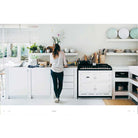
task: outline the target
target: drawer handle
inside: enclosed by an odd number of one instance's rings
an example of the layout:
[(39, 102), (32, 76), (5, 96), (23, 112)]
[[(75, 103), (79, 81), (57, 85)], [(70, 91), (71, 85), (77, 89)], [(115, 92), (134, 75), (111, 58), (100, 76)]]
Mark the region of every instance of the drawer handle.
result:
[(91, 78), (88, 76), (86, 76), (86, 78)]

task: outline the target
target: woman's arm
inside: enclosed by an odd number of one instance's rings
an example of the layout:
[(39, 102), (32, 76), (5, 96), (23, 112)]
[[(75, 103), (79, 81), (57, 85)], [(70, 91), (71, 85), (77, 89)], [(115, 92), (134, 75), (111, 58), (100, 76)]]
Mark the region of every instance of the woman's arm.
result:
[(63, 52), (63, 56), (64, 60), (63, 58), (64, 63), (64, 67), (67, 67), (67, 63), (66, 58), (64, 53)]

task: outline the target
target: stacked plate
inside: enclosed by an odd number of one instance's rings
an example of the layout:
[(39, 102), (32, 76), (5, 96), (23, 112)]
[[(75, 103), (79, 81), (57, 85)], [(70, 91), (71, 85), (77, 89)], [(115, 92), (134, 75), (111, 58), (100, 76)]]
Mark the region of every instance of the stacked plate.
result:
[(119, 30), (119, 34), (118, 34), (121, 39), (127, 39), (129, 36), (129, 30), (126, 28), (122, 28)]
[(118, 32), (117, 29), (113, 28), (111, 28), (107, 30), (106, 34), (108, 39), (116, 39), (117, 37), (117, 36), (121, 39), (127, 39), (130, 35), (130, 38), (134, 39), (138, 39), (138, 28), (132, 28), (130, 31), (126, 28), (121, 28)]
[(134, 28), (132, 29), (131, 29), (130, 33), (130, 37), (133, 39), (138, 39), (138, 28)]
[(106, 35), (107, 33), (107, 38), (112, 39), (118, 38), (117, 37), (117, 29), (113, 28), (109, 28), (111, 29), (108, 29)]

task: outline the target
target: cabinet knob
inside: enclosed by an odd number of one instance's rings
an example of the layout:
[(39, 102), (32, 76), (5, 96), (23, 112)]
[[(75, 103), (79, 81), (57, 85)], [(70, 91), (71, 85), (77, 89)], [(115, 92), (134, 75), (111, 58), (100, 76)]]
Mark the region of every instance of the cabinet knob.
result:
[(88, 76), (86, 76), (86, 78), (91, 78)]

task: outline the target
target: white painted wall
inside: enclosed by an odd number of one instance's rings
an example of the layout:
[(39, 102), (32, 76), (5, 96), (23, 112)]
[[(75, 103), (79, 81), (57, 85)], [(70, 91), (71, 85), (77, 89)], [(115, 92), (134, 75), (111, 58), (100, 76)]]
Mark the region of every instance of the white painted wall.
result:
[[(130, 29), (137, 26), (136, 25), (132, 25), (124, 24), (120, 25), (110, 24), (103, 25), (99, 24), (95, 25), (85, 24), (87, 25), (79, 24), (60, 24), (56, 25), (38, 25), (40, 26), (38, 30), (39, 30), (39, 40), (37, 40), (37, 42), (45, 45), (52, 45), (52, 41), (51, 36), (52, 36), (56, 35), (62, 31), (64, 31), (65, 35), (65, 38), (61, 45), (62, 49), (67, 48), (74, 48), (78, 51), (79, 55), (79, 57), (83, 57), (84, 54), (90, 55), (94, 52), (99, 50), (97, 49), (109, 48), (128, 49), (133, 49), (138, 48), (136, 42), (107, 42), (106, 39), (106, 32), (109, 28), (113, 27), (118, 29), (118, 30), (123, 27), (128, 27), (126, 28)], [(112, 65), (135, 65), (136, 63), (136, 57), (129, 56), (121, 56), (117, 57), (109, 56), (111, 57), (106, 57), (106, 62)]]
[[(31, 30), (29, 34), (26, 33), (26, 31), (21, 35), (21, 39), (19, 36), (19, 30), (17, 34), (12, 28), (8, 33), (8, 30), (6, 30), (7, 34), (10, 34), (6, 36), (9, 36), (7, 41), (16, 41), (16, 38), (18, 38), (17, 41), (26, 41), (37, 42), (37, 44), (41, 44), (46, 46), (50, 46), (53, 44), (52, 40), (52, 36), (54, 36), (63, 31), (64, 31), (65, 37), (65, 38), (61, 44), (61, 49), (68, 48), (72, 48), (76, 49), (79, 54), (79, 57), (83, 57), (85, 53), (88, 56), (97, 51), (100, 49), (106, 48), (106, 49), (110, 48), (129, 49), (133, 49), (137, 48), (138, 50), (138, 44), (135, 42), (107, 42), (106, 39), (106, 32), (109, 28), (113, 27), (119, 29), (123, 27), (128, 27), (126, 28), (130, 29), (137, 26), (133, 24), (130, 25), (126, 24), (119, 25), (113, 24), (86, 24), (58, 24), (54, 25), (46, 24), (41, 24), (38, 29), (34, 29), (35, 31)], [(112, 65), (132, 65), (136, 64), (136, 57), (129, 56), (121, 56), (117, 57), (106, 57), (106, 62)], [(74, 60), (76, 59), (71, 59)]]

